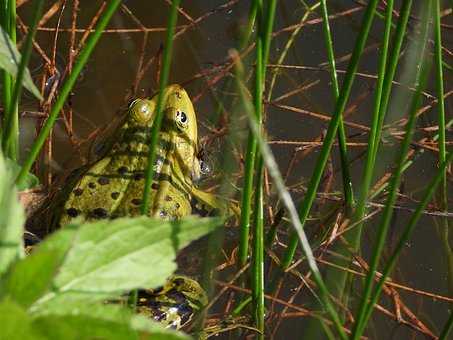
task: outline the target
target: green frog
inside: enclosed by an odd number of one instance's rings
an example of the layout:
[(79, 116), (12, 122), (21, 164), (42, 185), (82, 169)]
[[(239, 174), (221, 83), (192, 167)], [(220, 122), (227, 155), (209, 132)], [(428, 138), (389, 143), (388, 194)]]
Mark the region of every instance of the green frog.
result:
[[(145, 182), (144, 174), (148, 159), (150, 134), (155, 117), (157, 95), (151, 99), (136, 99), (130, 105), (122, 122), (104, 148), (102, 157), (90, 165), (83, 167), (70, 177), (68, 188), (61, 191), (62, 199), (54, 199), (58, 211), (52, 222), (54, 228), (63, 227), (78, 218), (86, 220), (111, 219), (124, 216), (139, 216)], [(207, 215), (217, 210), (237, 213), (235, 208), (231, 208), (213, 195), (196, 188), (194, 184), (202, 172), (201, 163), (198, 154), (197, 121), (193, 105), (186, 91), (180, 85), (172, 85), (165, 88), (163, 95), (163, 117), (154, 166), (154, 176), (150, 193), (150, 204), (147, 215), (165, 220), (175, 220), (191, 214)], [(176, 328), (184, 326), (190, 319), (190, 314), (207, 304), (206, 294), (197, 282), (184, 276), (178, 276), (170, 279), (160, 292), (143, 291), (149, 302), (145, 303), (146, 299), (139, 300), (139, 306), (142, 311), (146, 304), (159, 307), (148, 313), (156, 319)], [(144, 306), (140, 307), (141, 300)]]

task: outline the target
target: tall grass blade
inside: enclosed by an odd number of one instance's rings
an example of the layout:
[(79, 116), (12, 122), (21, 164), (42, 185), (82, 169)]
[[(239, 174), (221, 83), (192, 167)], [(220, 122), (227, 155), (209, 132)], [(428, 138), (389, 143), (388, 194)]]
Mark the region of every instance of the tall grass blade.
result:
[(413, 71), (416, 75), (415, 77), (416, 91), (413, 96), (409, 112), (409, 117), (405, 129), (405, 135), (398, 154), (397, 166), (390, 182), (388, 196), (378, 231), (377, 239), (373, 250), (365, 285), (364, 291), (359, 309), (353, 334), (353, 339), (359, 339), (366, 325), (365, 320), (367, 306), (369, 306), (368, 301), (370, 296), (376, 270), (384, 247), (389, 225), (393, 214), (393, 208), (395, 203), (404, 165), (410, 145), (417, 117), (417, 110), (421, 101), (421, 93), (424, 89), (427, 73), (427, 66), (425, 62), (425, 56), (429, 32), (429, 16), (431, 13), (431, 1), (427, 1), (428, 5), (424, 8), (420, 38), (416, 47), (417, 56)]
[(16, 183), (19, 187), (26, 178), (31, 168), (47, 138), (67, 98), (76, 82), (77, 78), (88, 60), (102, 33), (121, 2), (121, 0), (111, 0), (107, 5), (105, 11), (101, 16), (94, 31), (89, 37), (77, 60), (74, 65), (72, 71), (62, 86), (58, 97), (50, 112), (49, 116), (32, 146), (29, 154), (25, 160), (23, 165), (16, 179)]
[[(31, 81), (32, 86), (31, 88), (33, 92), (38, 98), (42, 98), (39, 92), (31, 80), (27, 67), (31, 56), (33, 45), (33, 39), (36, 32), (43, 8), (44, 0), (35, 0), (32, 13), (33, 13), (32, 21), (29, 26), (29, 31), (26, 38), (23, 51), (17, 71), (16, 78), (14, 82), (13, 92), (7, 107), (5, 107), (5, 115), (3, 139), (3, 144), (4, 150), (9, 150), (9, 157), (12, 159), (16, 159), (18, 150), (19, 140), (19, 128), (18, 105), (22, 90), (22, 84)], [(26, 81), (27, 74), (30, 79)]]
[[(340, 155), (343, 184), (343, 188), (345, 199), (346, 213), (351, 214), (354, 204), (354, 200), (352, 183), (349, 166), (346, 134), (342, 116), (340, 116), (338, 131), (338, 139)], [(333, 49), (333, 43), (331, 35), (326, 0), (321, 0), (321, 8), (323, 20), (323, 26), (324, 38), (327, 51), (329, 66), (330, 64), (330, 74), (331, 78), (333, 95), (336, 103), (340, 93), (335, 62), (335, 57)]]
[(312, 252), (307, 238), (303, 230), (301, 222), (298, 216), (297, 210), (289, 192), (286, 188), (275, 159), (270, 149), (261, 133), (260, 128), (256, 121), (253, 107), (246, 95), (246, 90), (242, 81), (244, 72), (242, 65), (237, 55), (237, 52), (231, 52), (235, 61), (238, 87), (242, 103), (248, 118), (250, 128), (256, 139), (262, 157), (265, 165), (274, 183), (280, 198), (288, 212), (291, 224), (295, 230), (298, 239), (307, 258), (307, 261), (316, 283), (320, 292), (320, 297), (326, 310), (334, 323), (335, 328), (341, 339), (347, 339), (341, 321), (330, 300), (329, 293), (324, 283), (315, 259)]
[[(359, 61), (366, 43), (367, 38), (371, 27), (378, 1), (376, 0), (371, 0), (368, 4), (366, 9), (360, 30), (351, 58), (345, 78), (338, 100), (336, 104), (334, 113), (328, 127), (324, 142), (321, 148), (320, 154), (316, 162), (314, 171), (309, 183), (305, 197), (299, 210), (299, 214), (302, 227), (304, 226), (310, 210), (315, 198), (318, 187), (333, 144), (342, 113), (346, 106), (348, 100)], [(298, 239), (297, 235), (293, 234), (290, 239), (290, 243), (282, 261), (282, 264), (286, 269), (292, 261), (297, 247)]]

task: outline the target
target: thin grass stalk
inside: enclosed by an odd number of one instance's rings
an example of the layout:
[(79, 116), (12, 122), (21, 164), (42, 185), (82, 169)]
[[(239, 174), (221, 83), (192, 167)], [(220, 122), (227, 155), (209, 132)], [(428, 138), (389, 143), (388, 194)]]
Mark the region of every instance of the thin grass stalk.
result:
[(439, 336), (439, 340), (447, 340), (450, 333), (453, 327), (453, 311), (449, 313), (451, 314), (450, 315), (448, 319)]
[[(343, 190), (345, 198), (345, 205), (348, 216), (352, 211), (354, 204), (354, 200), (351, 176), (350, 177), (350, 172), (347, 147), (347, 141), (345, 129), (342, 116), (340, 116), (338, 131), (338, 138), (343, 184)], [(324, 37), (330, 68), (330, 73), (332, 84), (332, 89), (335, 102), (337, 102), (340, 93), (337, 76), (334, 51), (333, 50), (333, 43), (330, 30), (329, 19), (326, 0), (321, 0), (321, 9), (323, 20), (323, 27)]]
[(429, 32), (429, 16), (431, 12), (431, 0), (429, 0), (427, 11), (423, 13), (421, 39), (419, 47), (417, 61), (414, 72), (416, 72), (415, 80), (416, 88), (409, 111), (409, 118), (406, 125), (404, 138), (398, 153), (397, 167), (391, 179), (389, 189), (388, 196), (379, 227), (377, 238), (371, 257), (368, 273), (366, 279), (364, 291), (356, 318), (356, 322), (353, 332), (353, 339), (359, 339), (366, 325), (365, 321), (367, 306), (374, 306), (368, 304), (374, 280), (375, 274), (385, 243), (391, 219), (393, 215), (393, 209), (395, 204), (402, 175), (402, 172), (409, 149), (417, 119), (417, 110), (421, 102), (421, 93), (425, 87), (427, 66), (425, 62), (425, 56)]
[(141, 210), (142, 215), (146, 215), (149, 209), (151, 188), (153, 176), (153, 167), (156, 157), (156, 152), (158, 140), (163, 114), (164, 94), (164, 90), (167, 85), (170, 71), (173, 40), (178, 14), (177, 10), (180, 2), (180, 0), (173, 0), (170, 10), (168, 18), (166, 36), (166, 40), (163, 55), (162, 67), (160, 75), (159, 86), (159, 92), (157, 100), (155, 116), (150, 141), (147, 167), (145, 171), (145, 182)]
[(121, 2), (121, 0), (111, 0), (107, 5), (105, 11), (101, 16), (93, 33), (90, 35), (75, 64), (72, 71), (62, 86), (58, 97), (50, 112), (49, 116), (31, 148), (30, 152), (25, 161), (16, 179), (16, 185), (21, 186), (36, 159), (57, 118), (58, 114), (61, 110), (79, 75), (91, 54), (105, 28)]
[(374, 165), (379, 148), (379, 143), (381, 136), (382, 128), (387, 110), (392, 89), (393, 81), (398, 63), (403, 40), (406, 33), (406, 29), (412, 6), (412, 0), (405, 0), (402, 5), (399, 18), (396, 29), (395, 38), (392, 48), (390, 57), (390, 61), (386, 70), (382, 97), (379, 109), (379, 119), (372, 150), (373, 154), (373, 160), (372, 164)]
[[(446, 137), (445, 114), (444, 91), (443, 63), (442, 56), (441, 19), (441, 0), (435, 0), (433, 8), (434, 30), (434, 38), (435, 42), (434, 47), (434, 53), (436, 68), (436, 85), (437, 89), (438, 105), (439, 149), (439, 163), (445, 162), (446, 152)], [(448, 267), (447, 271), (449, 287), (450, 292), (453, 293), (453, 274), (452, 270), (453, 266), (453, 257), (450, 245), (449, 229), (449, 222), (447, 218), (441, 218), (441, 228), (440, 233), (444, 247), (447, 259)], [(440, 188), (440, 204), (443, 211), (448, 211), (448, 195), (446, 169), (443, 175), (442, 184)]]
[(368, 140), (368, 147), (363, 176), (360, 188), (360, 194), (354, 218), (354, 222), (358, 222), (357, 226), (353, 232), (349, 233), (348, 239), (356, 251), (359, 249), (362, 231), (363, 219), (373, 175), (375, 163), (375, 153), (376, 145), (379, 141), (378, 137), (381, 133), (382, 126), (379, 122), (381, 116), (380, 111), (383, 93), (389, 94), (391, 89), (393, 77), (399, 56), (399, 48), (401, 45), (407, 23), (408, 16), (410, 12), (410, 1), (405, 2), (409, 7), (403, 7), (395, 37), (396, 49), (391, 55), (391, 62), (393, 73), (391, 77), (387, 78), (387, 59), (392, 21), (392, 17), (394, 4), (393, 0), (388, 0), (387, 5), (385, 19), (385, 25), (383, 41), (381, 48), (378, 70), (378, 76), (376, 90), (374, 98), (372, 121), (370, 133)]
[[(241, 199), (240, 234), (238, 256), (239, 268), (245, 265), (247, 261), (249, 245), (250, 221), (253, 190), (253, 180), (255, 165), (256, 145), (256, 141), (252, 133), (250, 131), (247, 140), (247, 146), (245, 158), (245, 165), (243, 191)], [(260, 90), (262, 82), (260, 78), (263, 75), (261, 71), (262, 67), (263, 44), (261, 35), (262, 7), (262, 2), (259, 0), (255, 0), (256, 13), (257, 19), (258, 33), (256, 39), (256, 53), (255, 88), (255, 109), (259, 106), (261, 107), (262, 97), (261, 99), (262, 93)], [(256, 109), (255, 113), (257, 121), (261, 121), (261, 110)]]
[[(3, 81), (2, 96), (4, 112), (3, 118), (2, 131), (2, 141), (8, 125), (6, 125), (7, 121), (11, 120), (7, 115), (6, 108), (10, 106), (11, 97), (12, 93), (13, 82), (13, 78), (10, 74), (5, 71), (2, 71), (3, 75)], [(2, 21), (1, 23), (4, 30), (15, 44), (16, 40), (15, 25), (15, 18), (11, 18), (11, 14), (15, 12), (15, 3), (14, 6), (14, 10), (11, 10), (11, 0), (2, 0), (1, 7)], [(5, 144), (2, 144), (2, 148), (5, 155), (10, 158), (15, 160), (15, 153), (8, 149)], [(12, 21), (14, 21), (14, 26), (11, 30), (12, 25)]]
[(35, 0), (33, 4), (33, 16), (31, 21), (23, 50), (21, 54), (21, 59), (19, 64), (12, 94), (8, 107), (5, 108), (6, 113), (5, 117), (6, 119), (5, 124), (6, 130), (3, 136), (3, 144), (10, 153), (9, 156), (16, 161), (19, 142), (18, 105), (22, 90), (23, 79), (32, 53), (33, 45), (33, 40), (43, 10), (44, 0)]
[[(352, 186), (350, 175), (346, 143), (346, 135), (343, 123), (343, 118), (339, 122), (338, 135), (343, 181), (343, 189), (345, 200), (346, 211), (347, 215), (351, 214), (353, 209), (354, 201)], [(323, 20), (323, 25), (324, 39), (329, 62), (333, 96), (336, 102), (338, 99), (340, 90), (338, 83), (338, 79), (336, 70), (335, 57), (333, 49), (333, 43), (330, 30), (329, 19), (326, 0), (321, 0), (321, 12)], [(347, 295), (343, 295), (346, 280), (348, 274), (335, 268), (327, 268), (324, 277), (330, 293), (341, 301), (345, 305), (347, 305)], [(318, 319), (311, 318), (306, 327), (306, 334), (308, 338), (318, 338), (322, 337), (323, 328)], [(336, 252), (342, 253), (345, 258), (349, 255), (342, 243), (335, 244)], [(341, 259), (335, 259), (335, 262), (342, 266), (347, 266), (351, 262)], [(318, 300), (314, 301), (315, 306), (319, 305)]]
[(299, 238), (302, 249), (306, 255), (308, 264), (313, 275), (313, 278), (317, 285), (320, 292), (320, 297), (326, 310), (331, 318), (337, 332), (341, 339), (348, 339), (342, 325), (341, 321), (330, 300), (329, 293), (324, 283), (315, 259), (311, 250), (310, 245), (301, 225), (295, 205), (290, 194), (286, 188), (274, 157), (270, 149), (261, 133), (260, 128), (256, 121), (253, 107), (248, 98), (247, 98), (245, 86), (242, 81), (244, 73), (242, 64), (239, 59), (237, 52), (232, 52), (232, 56), (235, 61), (236, 71), (236, 79), (241, 100), (246, 112), (250, 128), (257, 141), (260, 152), (265, 165), (268, 170), (277, 190), (280, 199), (283, 203), (288, 212), (291, 223), (295, 230)]
[(404, 230), (396, 246), (382, 272), (382, 275), (375, 287), (366, 308), (366, 313), (363, 319), (363, 324), (366, 325), (379, 298), (382, 289), (393, 269), (399, 256), (405, 247), (411, 235), (424, 211), (431, 200), (438, 186), (442, 181), (443, 172), (453, 160), (453, 151), (447, 155), (446, 160), (439, 166), (439, 170), (434, 178), (429, 183), (426, 188), (427, 188), (421, 200), (407, 225)]
[[(300, 31), (304, 26), (303, 24), (314, 10), (319, 7), (320, 3), (318, 2), (312, 6), (307, 9), (305, 13), (302, 17), (297, 26), (292, 32), (285, 45), (280, 55), (277, 60), (276, 65), (281, 65), (285, 59), (291, 47), (294, 43), (296, 38)], [(273, 91), (277, 77), (279, 73), (278, 68), (273, 68), (271, 72), (272, 76), (270, 81), (269, 90), (267, 94), (267, 101), (271, 101)]]
[(260, 338), (262, 338), (264, 334), (264, 318), (265, 314), (264, 301), (264, 213), (263, 201), (264, 191), (264, 169), (263, 158), (257, 154), (257, 175), (255, 184), (254, 221), (254, 233), (252, 259), (252, 292), (254, 312), (254, 316), (256, 327), (261, 333)]
[[(364, 49), (374, 16), (375, 10), (377, 6), (378, 0), (371, 0), (368, 4), (366, 9), (361, 27), (351, 58), (342, 88), (331, 120), (329, 124), (325, 139), (321, 148), (320, 154), (317, 160), (314, 171), (309, 183), (305, 197), (299, 210), (299, 214), (302, 227), (304, 226), (314, 200), (316, 196), (316, 192), (318, 187), (331, 150), (340, 120), (341, 115), (345, 108), (350, 94), (353, 82), (360, 58)], [(282, 264), (285, 269), (291, 264), (297, 247), (298, 237), (293, 233), (290, 239), (289, 245), (283, 259)]]

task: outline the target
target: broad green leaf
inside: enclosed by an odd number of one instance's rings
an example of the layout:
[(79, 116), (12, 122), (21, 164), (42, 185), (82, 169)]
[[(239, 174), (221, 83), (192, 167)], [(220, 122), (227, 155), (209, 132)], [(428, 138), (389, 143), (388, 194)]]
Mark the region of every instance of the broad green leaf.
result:
[[(33, 188), (39, 184), (39, 180), (34, 174), (30, 173), (28, 173), (25, 179), (22, 183), (17, 189), (20, 191)], [(6, 164), (8, 171), (10, 171), (12, 178), (16, 178), (19, 173), (20, 169), (21, 171), (21, 166), (17, 163), (9, 158), (5, 158)]]
[(18, 200), (17, 196), (17, 192), (15, 188), (12, 173), (9, 171), (5, 161), (1, 153), (0, 154), (0, 275), (4, 273), (12, 263), (23, 254), (23, 225), (25, 221), (25, 217), (23, 209)]
[(5, 299), (0, 301), (0, 339), (11, 340), (39, 340), (43, 339), (33, 327), (31, 317), (18, 305), (9, 299)]
[[(16, 77), (16, 76), (20, 62), (21, 56), (17, 49), (15, 45), (11, 40), (7, 33), (0, 26), (0, 67), (13, 76)], [(33, 82), (28, 68), (26, 68), (23, 79), (23, 86), (29, 90), (37, 99), (42, 100), (42, 97), (39, 91)]]
[(55, 288), (60, 291), (119, 292), (144, 287), (156, 287), (162, 285), (167, 277), (175, 270), (174, 260), (178, 251), (187, 245), (193, 240), (197, 239), (211, 231), (220, 224), (218, 219), (206, 219), (192, 217), (177, 221), (165, 221), (143, 217), (132, 219), (128, 218), (111, 221), (104, 221), (81, 226), (74, 244), (67, 257), (55, 281)]
[(189, 337), (179, 332), (163, 328), (163, 326), (141, 315), (133, 315), (128, 308), (117, 305), (109, 305), (98, 303), (81, 305), (69, 312), (63, 308), (53, 311), (53, 313), (39, 314), (35, 319), (34, 326), (44, 334), (48, 335), (49, 339), (91, 339), (95, 338), (114, 339), (171, 339), (177, 340), (188, 339)]
[(36, 247), (30, 256), (28, 256), (15, 264), (4, 278), (0, 282), (0, 296), (8, 296), (23, 307), (28, 307), (39, 298), (50, 290), (54, 278), (64, 260), (65, 255), (71, 245), (77, 231), (72, 228), (67, 228), (50, 236), (48, 240), (41, 245)]
[(152, 288), (162, 285), (168, 276), (172, 274), (176, 267), (174, 260), (178, 251), (194, 240), (210, 232), (220, 224), (220, 219), (199, 218), (191, 217), (178, 221), (167, 222), (146, 217), (117, 219), (112, 221), (101, 221), (80, 226), (74, 239), (74, 243), (66, 255), (65, 260), (52, 284), (53, 289), (42, 297), (30, 310), (37, 312), (50, 307), (56, 303), (61, 305), (63, 301), (78, 301), (86, 303), (90, 301), (98, 301), (109, 296), (118, 296), (122, 293), (138, 288)]

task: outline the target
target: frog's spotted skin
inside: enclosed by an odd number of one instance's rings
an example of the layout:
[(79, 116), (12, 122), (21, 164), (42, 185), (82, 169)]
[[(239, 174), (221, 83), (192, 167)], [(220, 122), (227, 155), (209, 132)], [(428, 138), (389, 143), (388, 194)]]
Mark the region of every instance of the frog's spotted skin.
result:
[(145, 290), (139, 291), (137, 306), (138, 311), (143, 314), (147, 315), (169, 327), (180, 329), (189, 323), (194, 315), (204, 307), (208, 301), (206, 293), (201, 287), (198, 282), (185, 276), (179, 275), (174, 275), (169, 278), (164, 286), (156, 290)]
[[(149, 139), (154, 117), (154, 112), (157, 96), (150, 100), (139, 99), (134, 101), (130, 106), (127, 119), (117, 135), (118, 139), (105, 157), (95, 163), (76, 184), (65, 204), (60, 222), (61, 227), (67, 224), (73, 219), (81, 216), (88, 220), (139, 215), (144, 183), (144, 170), (146, 166), (149, 149), (146, 143)], [(166, 88), (164, 94), (164, 115), (160, 135), (155, 167), (155, 174), (151, 192), (151, 206), (148, 215), (168, 219), (176, 219), (191, 214), (190, 195), (192, 188), (192, 178), (194, 171), (199, 173), (199, 163), (196, 157), (197, 151), (197, 124), (193, 106), (185, 90), (176, 84)]]

